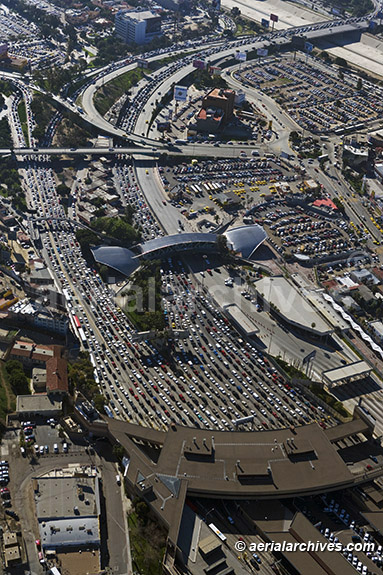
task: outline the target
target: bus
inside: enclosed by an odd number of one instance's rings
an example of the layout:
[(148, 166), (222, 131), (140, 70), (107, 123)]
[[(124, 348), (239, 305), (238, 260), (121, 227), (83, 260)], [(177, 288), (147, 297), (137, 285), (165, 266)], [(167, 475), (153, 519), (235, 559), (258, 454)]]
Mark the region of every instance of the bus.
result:
[(240, 110), (236, 112), (237, 117), (251, 120), (255, 120), (256, 118), (255, 114), (253, 112), (243, 111), (245, 110)]
[(68, 290), (67, 289), (63, 289), (63, 294), (65, 298), (68, 301), (66, 302), (71, 302), (72, 300), (72, 296)]
[(227, 538), (212, 522), (210, 525), (209, 523), (209, 527), (221, 540), (221, 541), (225, 542)]
[(81, 328), (81, 324), (77, 316), (75, 315), (74, 314), (73, 320), (78, 330), (79, 329)]
[(88, 347), (88, 344), (87, 339), (84, 332), (82, 328), (80, 327), (78, 330), (79, 336), (81, 341), (84, 346), (84, 347)]

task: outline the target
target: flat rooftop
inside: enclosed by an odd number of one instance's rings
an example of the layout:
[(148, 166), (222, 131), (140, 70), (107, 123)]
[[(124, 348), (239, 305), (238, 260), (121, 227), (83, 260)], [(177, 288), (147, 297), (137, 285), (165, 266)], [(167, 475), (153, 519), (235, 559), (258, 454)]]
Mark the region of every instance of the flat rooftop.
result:
[(58, 551), (56, 554), (60, 562), (61, 568), (63, 573), (70, 573), (70, 575), (84, 575), (84, 573), (99, 573), (100, 569), (100, 551), (96, 550), (88, 551), (82, 548), (82, 552), (80, 555), (76, 550), (72, 551)]
[[(292, 428), (250, 432), (230, 432), (191, 428), (174, 425), (166, 432), (151, 429), (103, 416), (104, 424), (82, 421), (88, 430), (99, 436), (108, 436), (112, 442), (117, 441), (124, 449), (129, 462), (126, 468), (125, 476), (128, 486), (145, 499), (159, 518), (168, 528), (168, 539), (173, 545), (177, 545), (186, 496), (225, 497), (244, 500), (252, 498), (263, 500), (290, 498), (297, 495), (309, 495), (345, 489), (366, 481), (365, 473), (352, 472), (343, 460), (323, 429), (316, 423)], [(144, 447), (146, 443), (158, 445), (160, 450), (154, 461)]]
[[(303, 493), (353, 483), (353, 476), (321, 428), (316, 423), (296, 428), (295, 434), (289, 429), (272, 430), (261, 432), (213, 432), (191, 428), (176, 427), (161, 435), (163, 446), (155, 468), (155, 474), (168, 477), (168, 486), (172, 481), (173, 487), (183, 481), (187, 481), (187, 490), (191, 493), (218, 495), (228, 494), (241, 497), (254, 496), (287, 496), (298, 492)], [(133, 484), (140, 483), (148, 488), (154, 471), (149, 460), (142, 454), (142, 463), (135, 460), (130, 439), (124, 432), (122, 424), (109, 420), (109, 431), (126, 449), (131, 459), (127, 477)], [(162, 482), (161, 490), (165, 487), (169, 493), (166, 483)], [(158, 481), (154, 489), (161, 488)], [(192, 451), (187, 448), (191, 445), (195, 445)]]
[(366, 520), (373, 529), (378, 532), (382, 535), (383, 533), (383, 511), (380, 511), (376, 512), (364, 512), (360, 514), (366, 519)]
[(315, 310), (309, 302), (301, 294), (299, 290), (282, 276), (266, 277), (261, 279), (254, 284), (257, 291), (287, 322), (317, 335), (322, 336), (332, 333), (333, 329)]
[(33, 395), (21, 395), (17, 396), (16, 403), (16, 410), (19, 414), (36, 412), (43, 413), (59, 412), (62, 411), (62, 402), (61, 400), (45, 394), (35, 394)]
[(99, 521), (98, 517), (83, 517), (75, 518), (71, 517), (70, 519), (64, 519), (47, 521), (39, 524), (39, 530), (42, 545), (44, 549), (56, 549), (60, 547), (77, 547), (81, 546), (92, 547), (98, 547), (100, 543)]
[(350, 436), (361, 433), (365, 435), (369, 435), (372, 431), (366, 423), (361, 419), (357, 418), (348, 422), (332, 427), (326, 429), (325, 433), (330, 442), (335, 442)]
[(99, 486), (97, 477), (63, 477), (59, 478), (53, 477), (36, 478), (38, 490), (35, 495), (36, 509), (36, 514), (39, 522), (51, 520), (67, 519), (71, 518), (98, 517), (99, 513)]
[[(295, 568), (297, 573), (315, 575), (337, 575), (341, 573), (343, 575), (355, 575), (355, 568), (350, 564), (342, 554), (336, 552), (324, 551), (317, 551), (303, 552), (298, 550), (285, 552), (283, 554), (285, 558)], [(294, 517), (288, 530), (278, 533), (272, 532), (272, 540), (281, 543), (286, 542), (291, 544), (311, 541), (314, 543), (318, 541), (322, 543), (328, 542), (326, 539), (302, 513), (297, 513)]]
[(148, 10), (139, 11), (135, 11), (131, 10), (133, 11), (127, 11), (124, 15), (125, 18), (129, 18), (140, 21), (147, 20), (153, 18), (158, 18), (158, 15)]
[(239, 328), (249, 336), (259, 332), (259, 329), (255, 323), (245, 314), (241, 310), (236, 304), (232, 304), (224, 307), (225, 313), (230, 316), (231, 319), (236, 323)]
[(362, 360), (337, 368), (329, 370), (323, 371), (322, 374), (323, 378), (330, 384), (334, 384), (340, 381), (369, 374), (373, 370), (367, 362)]

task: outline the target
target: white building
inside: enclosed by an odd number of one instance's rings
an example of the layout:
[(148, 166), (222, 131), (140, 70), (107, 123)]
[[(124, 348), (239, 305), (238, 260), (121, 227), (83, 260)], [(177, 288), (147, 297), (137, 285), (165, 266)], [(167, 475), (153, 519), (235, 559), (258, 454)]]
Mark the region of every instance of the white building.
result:
[(246, 100), (246, 96), (243, 90), (238, 90), (235, 95), (234, 104), (236, 106), (241, 106)]
[(383, 342), (383, 325), (382, 321), (378, 320), (374, 321), (369, 323), (369, 324), (373, 331), (374, 335), (378, 341)]
[(148, 42), (157, 36), (161, 36), (161, 18), (156, 14), (148, 10), (126, 11), (120, 10), (115, 17), (115, 32), (125, 43), (130, 44), (134, 43), (139, 44), (143, 44)]
[(62, 335), (66, 334), (68, 330), (68, 319), (67, 315), (44, 307), (36, 302), (24, 299), (11, 306), (8, 311), (8, 317), (31, 324), (41, 329), (58, 333)]

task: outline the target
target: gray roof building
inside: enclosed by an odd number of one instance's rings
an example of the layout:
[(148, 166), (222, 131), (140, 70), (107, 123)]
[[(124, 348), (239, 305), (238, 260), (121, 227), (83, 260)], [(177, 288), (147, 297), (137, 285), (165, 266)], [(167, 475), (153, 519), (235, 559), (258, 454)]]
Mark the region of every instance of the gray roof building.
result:
[(36, 511), (43, 548), (57, 549), (58, 547), (89, 546), (98, 547), (100, 543), (100, 531), (99, 527), (100, 507), (99, 484), (98, 477), (45, 477), (36, 479), (35, 497)]

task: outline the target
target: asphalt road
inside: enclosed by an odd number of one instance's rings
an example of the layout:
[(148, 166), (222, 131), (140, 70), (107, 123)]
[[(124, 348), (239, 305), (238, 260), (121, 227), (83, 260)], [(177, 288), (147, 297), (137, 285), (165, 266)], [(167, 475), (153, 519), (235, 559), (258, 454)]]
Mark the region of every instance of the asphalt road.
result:
[[(275, 26), (276, 30), (286, 29), (292, 26), (301, 26), (330, 19), (324, 15), (294, 4), (290, 5), (286, 9), (286, 3), (280, 0), (270, 0), (266, 2), (257, 0), (254, 0), (250, 3), (245, 0), (222, 0), (222, 5), (229, 10), (236, 6), (245, 17), (259, 22), (262, 18), (269, 19), (271, 13), (277, 14), (279, 19)], [(270, 21), (270, 26), (273, 24)]]
[(159, 178), (159, 175), (154, 165), (150, 166), (147, 161), (135, 161), (135, 167), (136, 175), (142, 190), (152, 211), (161, 225), (168, 235), (177, 234), (179, 227), (178, 221), (182, 218), (185, 227), (185, 231), (192, 231), (190, 224), (182, 217), (178, 209), (169, 204), (167, 196), (163, 191), (162, 185)]

